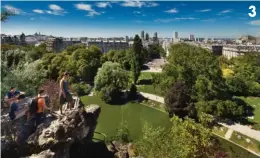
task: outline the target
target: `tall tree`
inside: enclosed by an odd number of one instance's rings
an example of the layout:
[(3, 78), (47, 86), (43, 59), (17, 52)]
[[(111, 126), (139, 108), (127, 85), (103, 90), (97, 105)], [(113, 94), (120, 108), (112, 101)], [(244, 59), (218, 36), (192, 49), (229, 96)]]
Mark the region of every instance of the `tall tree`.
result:
[(169, 113), (170, 117), (171, 116), (174, 114), (182, 118), (188, 115), (189, 114), (190, 106), (190, 98), (189, 91), (185, 85), (183, 81), (178, 81), (172, 85), (168, 90), (166, 94), (165, 99), (166, 108)]
[(104, 63), (100, 69), (99, 69), (97, 74), (95, 77), (94, 86), (95, 84), (95, 91), (98, 92), (98, 93), (105, 102), (110, 103), (121, 100), (120, 99), (120, 92), (128, 87), (128, 75), (126, 71), (122, 69), (120, 64), (118, 63), (114, 63), (109, 61), (105, 63)]
[(1, 21), (4, 22), (7, 20), (9, 20), (7, 19), (11, 16), (13, 16), (16, 15), (12, 12), (5, 10), (1, 12)]
[(137, 81), (139, 76), (140, 76), (140, 73), (142, 65), (143, 60), (142, 57), (142, 49), (143, 51), (142, 41), (138, 35), (136, 35), (134, 39), (133, 50), (132, 54), (131, 69), (134, 83), (135, 85)]

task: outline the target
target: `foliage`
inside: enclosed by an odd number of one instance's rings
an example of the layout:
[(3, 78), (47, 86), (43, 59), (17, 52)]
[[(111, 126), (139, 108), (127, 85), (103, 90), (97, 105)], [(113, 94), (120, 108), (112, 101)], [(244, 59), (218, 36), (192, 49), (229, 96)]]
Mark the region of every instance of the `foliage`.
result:
[(226, 118), (234, 118), (242, 116), (244, 113), (243, 108), (244, 107), (232, 101), (228, 100), (225, 101), (221, 100), (213, 100), (211, 101), (200, 101), (195, 104), (197, 109), (199, 112), (200, 113), (202, 112), (214, 115), (214, 116)]
[(229, 91), (236, 95), (253, 96), (260, 96), (260, 55), (256, 53), (248, 53), (243, 56), (236, 57), (231, 59), (229, 65), (230, 69), (234, 72), (232, 76), (227, 77), (226, 82), (227, 86), (228, 84)]
[(100, 94), (106, 102), (111, 102), (116, 100), (119, 96), (118, 97), (119, 92), (126, 89), (128, 85), (128, 73), (124, 70), (121, 67), (119, 63), (105, 62), (102, 66), (98, 71), (97, 75), (95, 77), (95, 82), (94, 80), (95, 87), (96, 88), (94, 88), (96, 92), (100, 93)]
[(165, 57), (166, 55), (166, 53), (162, 47), (162, 46), (156, 43), (154, 44), (152, 44), (148, 46), (149, 56), (149, 58), (154, 58)]
[(87, 49), (83, 48), (80, 48), (74, 51), (71, 56), (70, 59), (70, 66), (71, 64), (70, 70), (75, 71), (75, 74), (84, 81), (88, 81), (89, 82), (93, 81), (98, 69), (101, 64), (100, 63), (100, 59), (102, 54), (99, 48), (95, 46), (92, 46)]
[(142, 47), (142, 42), (139, 36), (137, 35), (135, 35), (133, 47), (133, 49), (131, 53), (132, 54), (131, 57), (132, 61), (131, 59), (131, 68), (132, 76), (134, 84), (136, 84), (138, 80), (138, 78), (140, 75), (141, 68), (143, 64), (144, 60), (142, 55), (143, 45)]
[(166, 108), (170, 115), (174, 114), (182, 118), (188, 115), (189, 114), (190, 104), (190, 95), (188, 90), (185, 84), (181, 81), (178, 81), (172, 85), (168, 90), (165, 97), (165, 102)]
[(72, 53), (78, 49), (83, 49), (87, 47), (83, 44), (78, 44), (80, 45), (76, 44), (73, 44), (75, 45), (68, 46), (65, 51), (67, 55), (71, 55)]
[(6, 10), (2, 10), (4, 11), (1, 11), (1, 22), (5, 22), (10, 16), (14, 16), (16, 14), (14, 13)]
[(25, 61), (26, 52), (18, 48), (14, 48), (16, 49), (10, 49), (6, 51), (3, 51), (1, 55), (2, 62), (3, 61), (5, 61), (7, 65), (5, 65), (9, 68), (12, 67), (16, 68), (15, 67), (19, 65), (18, 64), (22, 65), (21, 64), (25, 63), (26, 59)]
[[(163, 87), (169, 87), (169, 85), (175, 81), (179, 80), (183, 80), (188, 88), (194, 100), (201, 99), (201, 96), (206, 96), (212, 98), (220, 98), (224, 97), (222, 92), (225, 91), (225, 83), (222, 77), (222, 72), (218, 61), (216, 56), (206, 50), (202, 48), (185, 44), (173, 44), (170, 49), (170, 55), (168, 58), (168, 63), (164, 66), (162, 75), (164, 79), (162, 80)], [(207, 82), (207, 87), (201, 87), (201, 84)], [(211, 87), (210, 92), (204, 90)], [(198, 94), (196, 88), (201, 90)], [(197, 81), (197, 87), (195, 85)]]
[(88, 84), (80, 83), (78, 84), (72, 84), (72, 89), (80, 96), (81, 96), (89, 94), (91, 90), (91, 86)]
[(27, 95), (35, 95), (39, 87), (44, 81), (46, 77), (46, 72), (44, 71), (40, 71), (39, 69), (39, 65), (41, 65), (41, 61), (39, 60), (31, 63), (27, 63), (22, 66), (11, 71), (9, 71), (3, 79), (1, 85), (2, 90), (1, 91), (1, 96), (4, 96), (4, 93), (12, 87), (15, 87), (20, 90), (25, 91)]
[(101, 62), (104, 63), (108, 61), (120, 63), (121, 66), (126, 70), (130, 70), (130, 64), (131, 58), (130, 54), (131, 56), (131, 51), (129, 50), (110, 50), (109, 52), (104, 54), (101, 58)]
[(28, 53), (29, 58), (33, 61), (34, 61), (41, 58), (43, 55), (47, 53), (46, 48), (46, 44), (44, 43), (40, 44), (39, 46), (35, 47), (30, 51)]
[(193, 121), (194, 120), (188, 119), (182, 120), (175, 116), (172, 120), (172, 125), (170, 129), (166, 130), (162, 128), (154, 128), (146, 124), (143, 129), (143, 135), (140, 140), (136, 141), (138, 153), (142, 156), (154, 158), (158, 157), (171, 158), (174, 154), (174, 157), (185, 158), (190, 157), (213, 156), (218, 149), (218, 145), (214, 141), (210, 130), (204, 127), (200, 124)]
[(117, 129), (116, 128), (116, 133), (114, 137), (112, 137), (112, 140), (115, 140), (126, 143), (130, 142), (130, 137), (129, 139), (130, 133), (128, 127), (127, 122), (121, 122)]

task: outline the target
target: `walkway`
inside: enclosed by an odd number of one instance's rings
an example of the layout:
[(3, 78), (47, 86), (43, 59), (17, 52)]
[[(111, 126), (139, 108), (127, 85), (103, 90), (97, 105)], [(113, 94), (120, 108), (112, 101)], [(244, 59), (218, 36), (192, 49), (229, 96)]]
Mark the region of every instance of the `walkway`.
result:
[(230, 139), (233, 133), (233, 130), (232, 129), (228, 129), (228, 130), (225, 135), (226, 140), (227, 139)]
[(159, 102), (164, 104), (164, 98), (163, 97), (148, 93), (140, 92), (139, 92), (141, 95), (148, 99)]
[(237, 123), (232, 125), (228, 125), (224, 123), (220, 123), (218, 124), (222, 124), (221, 125), (233, 130), (241, 133), (249, 137), (256, 139), (256, 140), (260, 141), (260, 131), (255, 130), (250, 128), (250, 127), (244, 125), (238, 124)]
[[(237, 124), (230, 125), (223, 123), (218, 123), (228, 128), (233, 131), (236, 131), (249, 137), (257, 140), (260, 141), (260, 131), (259, 131), (252, 129), (249, 127), (245, 125)], [(139, 93), (144, 96), (144, 97), (154, 101), (156, 101), (164, 104), (164, 99), (163, 97), (152, 94), (141, 92)], [(232, 131), (231, 135), (233, 133)], [(229, 135), (228, 136), (229, 138)]]

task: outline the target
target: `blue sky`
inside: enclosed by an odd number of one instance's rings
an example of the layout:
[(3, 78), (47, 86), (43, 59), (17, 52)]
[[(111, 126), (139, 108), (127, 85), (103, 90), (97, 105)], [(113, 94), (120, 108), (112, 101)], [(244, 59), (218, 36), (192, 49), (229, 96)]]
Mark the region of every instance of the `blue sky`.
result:
[(126, 1), (108, 2), (104, 1), (100, 2), (94, 1), (38, 1), (2, 1), (1, 10), (5, 9), (13, 11), (18, 15), (12, 17), (7, 21), (2, 24), (1, 32), (7, 34), (20, 34), (23, 32), (26, 34), (31, 34), (38, 32), (49, 35), (69, 37), (100, 37), (131, 36), (135, 34), (140, 34), (141, 30), (147, 32), (152, 36), (154, 32), (158, 32), (158, 37), (172, 37), (174, 31), (178, 31), (180, 37), (188, 37), (190, 33), (198, 37), (238, 37), (245, 34), (260, 35), (260, 14), (257, 9), (256, 17), (252, 18), (248, 16), (250, 5), (255, 5), (260, 13), (260, 2), (206, 2), (204, 1), (196, 2), (160, 1)]

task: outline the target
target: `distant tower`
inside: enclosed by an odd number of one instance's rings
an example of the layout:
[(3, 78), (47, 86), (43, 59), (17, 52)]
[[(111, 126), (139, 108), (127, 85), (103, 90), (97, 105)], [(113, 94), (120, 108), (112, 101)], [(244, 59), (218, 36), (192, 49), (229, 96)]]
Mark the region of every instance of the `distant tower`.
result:
[(127, 35), (125, 38), (126, 42), (128, 42), (129, 41), (129, 37)]
[(141, 32), (141, 39), (144, 39), (144, 34), (145, 34), (143, 29)]
[(154, 37), (157, 41), (158, 37), (157, 32), (154, 33)]
[(178, 32), (175, 32), (175, 37), (174, 35), (175, 39), (178, 39)]
[(149, 41), (149, 35), (150, 34), (146, 33), (145, 38), (146, 41)]
[(192, 34), (190, 34), (189, 40), (190, 40), (194, 41), (195, 39), (194, 35)]

